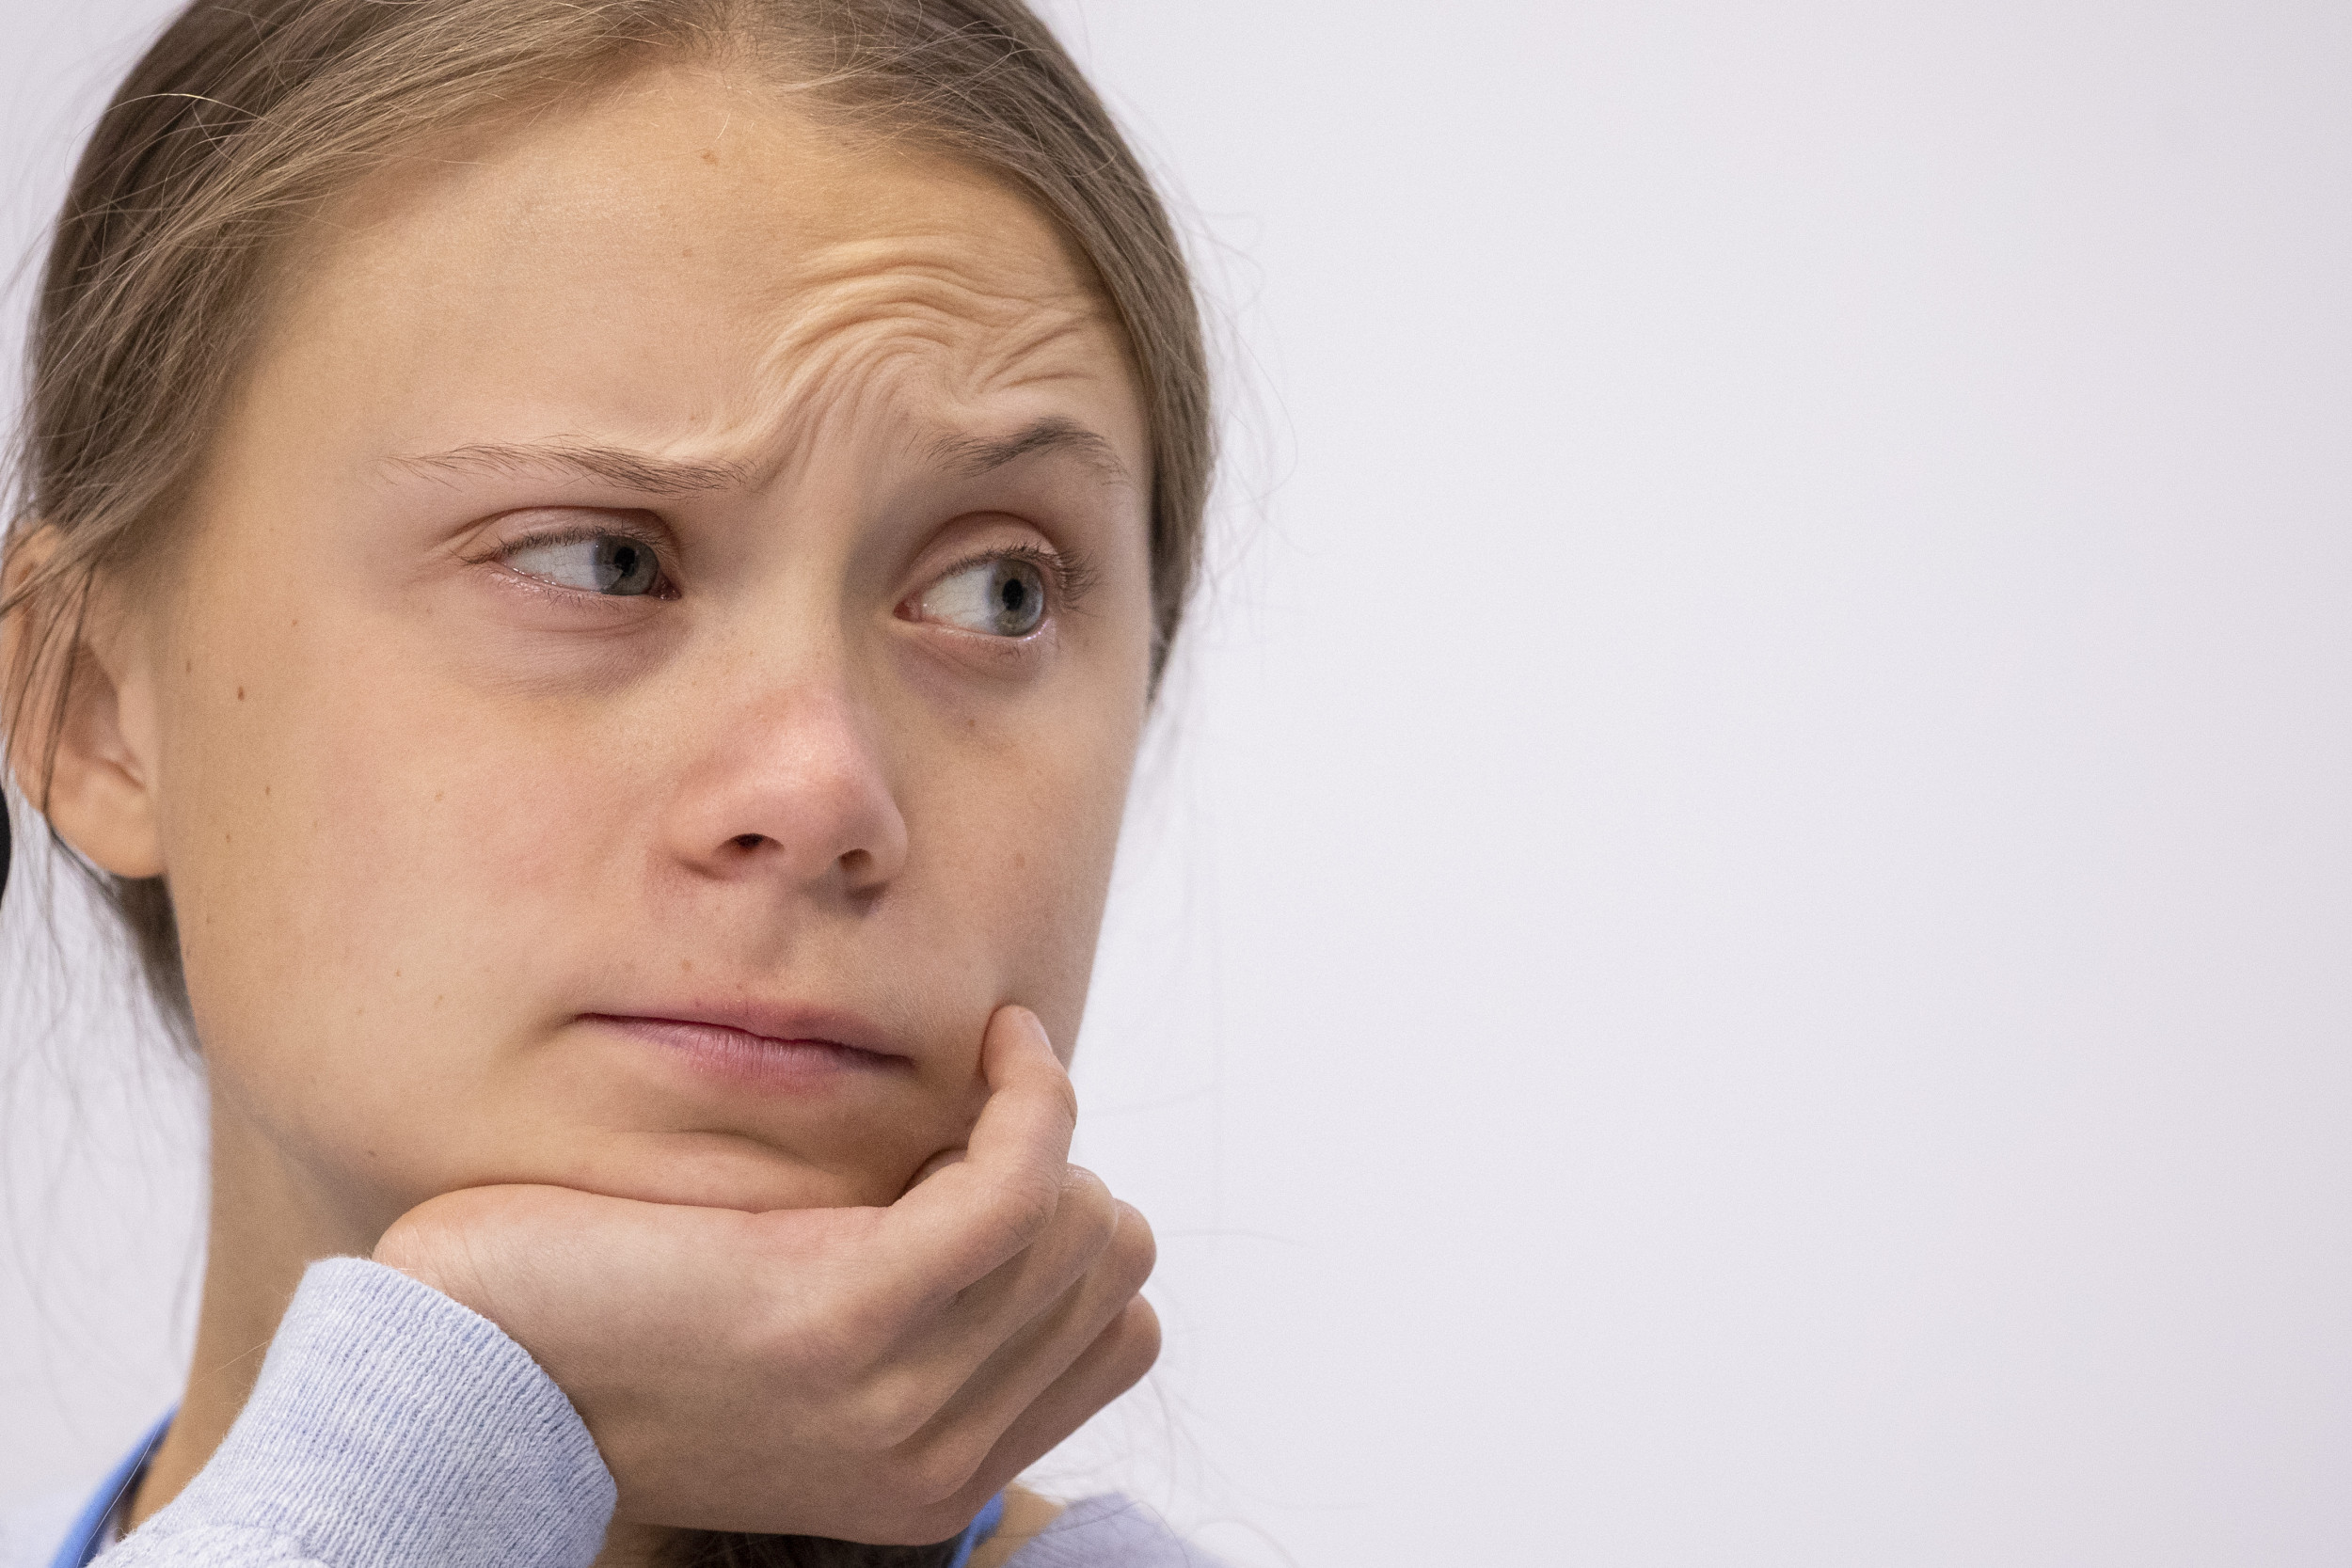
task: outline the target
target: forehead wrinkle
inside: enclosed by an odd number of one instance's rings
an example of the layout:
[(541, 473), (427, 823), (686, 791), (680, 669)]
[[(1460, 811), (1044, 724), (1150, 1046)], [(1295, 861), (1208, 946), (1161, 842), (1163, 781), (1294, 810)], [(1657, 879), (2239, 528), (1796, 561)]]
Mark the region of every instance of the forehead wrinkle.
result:
[(950, 238), (895, 238), (836, 242), (794, 268), (778, 306), (783, 322), (762, 368), (788, 385), (803, 378), (787, 365), (819, 356), (829, 341), (894, 334), (909, 344), (927, 344), (950, 361), (961, 359), (960, 379), (978, 388), (1006, 378), (1018, 362), (1065, 337), (1106, 322), (1102, 301), (1073, 279), (1036, 276), (1039, 269), (994, 267), (962, 259)]
[(831, 241), (794, 262), (784, 286), (792, 292), (812, 294), (841, 287), (924, 285), (1020, 311), (1050, 300), (1094, 299), (1079, 277), (1003, 244), (977, 245), (970, 234), (900, 235)]
[[(1104, 320), (1089, 297), (1082, 309), (1062, 301), (1043, 304), (1030, 297), (978, 293), (928, 279), (869, 276), (845, 280), (831, 299), (802, 310), (760, 355), (758, 375), (783, 425), (800, 427), (800, 440), (813, 439), (817, 427), (908, 398), (918, 404), (982, 403), (993, 395), (1064, 381), (1083, 383), (1099, 376), (1075, 349)], [(1108, 443), (1096, 436), (1099, 453), (1085, 454), (1108, 475), (1126, 476)], [(1124, 359), (1106, 342), (1105, 364), (1123, 368)]]
[(1087, 333), (1094, 319), (1067, 311), (1030, 311), (1025, 318), (977, 324), (967, 314), (934, 302), (899, 295), (851, 302), (798, 321), (762, 355), (761, 378), (795, 396), (805, 395), (814, 384), (836, 377), (864, 377), (907, 361), (917, 361), (962, 396), (973, 397), (1048, 374), (1071, 374), (1076, 368), (1067, 362), (1049, 367), (1036, 364)]

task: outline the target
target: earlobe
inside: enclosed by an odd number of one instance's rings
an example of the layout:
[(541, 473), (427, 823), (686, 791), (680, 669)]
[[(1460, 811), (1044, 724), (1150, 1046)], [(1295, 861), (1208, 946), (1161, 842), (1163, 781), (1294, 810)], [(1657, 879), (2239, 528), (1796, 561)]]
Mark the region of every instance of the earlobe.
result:
[[(8, 733), (11, 769), (27, 799), (72, 847), (105, 871), (132, 879), (158, 876), (165, 870), (156, 821), (152, 735), (151, 676), (127, 620), (90, 602), (87, 615), (61, 625), (29, 604), (9, 616), (7, 640), (8, 679), (0, 684), (11, 696)], [(36, 535), (9, 561), (11, 587), (22, 583), (35, 572), (44, 541)], [(33, 645), (52, 626), (59, 638), (73, 637), (69, 657), (43, 658)]]

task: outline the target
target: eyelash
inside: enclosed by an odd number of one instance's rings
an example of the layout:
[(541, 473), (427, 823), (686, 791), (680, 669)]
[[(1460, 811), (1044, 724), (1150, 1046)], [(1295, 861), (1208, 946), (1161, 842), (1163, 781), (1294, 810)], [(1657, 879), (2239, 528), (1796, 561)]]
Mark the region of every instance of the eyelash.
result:
[(1048, 613), (1075, 610), (1098, 578), (1093, 567), (1081, 557), (1027, 545), (982, 550), (951, 563), (935, 574), (930, 582), (936, 582), (976, 566), (1001, 560), (1018, 560), (1033, 565), (1045, 577), (1051, 589)]
[[(487, 553), (471, 559), (474, 564), (505, 563), (523, 551), (532, 547), (584, 543), (607, 537), (628, 539), (653, 551), (661, 568), (661, 589), (646, 597), (666, 601), (678, 596), (675, 585), (670, 580), (669, 562), (674, 552), (670, 541), (652, 531), (617, 526), (560, 529), (507, 541)], [(536, 575), (510, 567), (516, 577), (548, 592), (580, 597), (603, 597), (543, 579)]]

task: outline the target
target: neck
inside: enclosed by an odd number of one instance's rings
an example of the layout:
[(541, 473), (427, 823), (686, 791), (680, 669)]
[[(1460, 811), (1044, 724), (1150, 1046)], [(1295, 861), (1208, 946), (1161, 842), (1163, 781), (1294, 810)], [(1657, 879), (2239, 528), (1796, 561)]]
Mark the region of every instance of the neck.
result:
[(179, 1412), (132, 1500), (128, 1521), (135, 1527), (176, 1497), (211, 1459), (249, 1396), (277, 1327), (309, 1262), (322, 1257), (368, 1253), (376, 1235), (319, 1199), (317, 1183), (301, 1180), (283, 1156), (215, 1092), (210, 1119), (212, 1150), (206, 1267), (191, 1370)]

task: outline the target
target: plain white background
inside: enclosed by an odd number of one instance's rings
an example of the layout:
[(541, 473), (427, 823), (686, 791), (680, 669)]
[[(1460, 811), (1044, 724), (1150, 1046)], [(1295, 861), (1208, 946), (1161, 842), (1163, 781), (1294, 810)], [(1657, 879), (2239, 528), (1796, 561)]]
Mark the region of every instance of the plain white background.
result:
[[(1136, 810), (1082, 1054), (1083, 1156), (1157, 1220), (1169, 1351), (1155, 1381), (1060, 1462), (1071, 1484), (1122, 1479), (1239, 1563), (2288, 1568), (2352, 1560), (2352, 10), (2311, 0), (1547, 1), (1065, 0), (1051, 10), (1177, 193), (1220, 309), (1235, 425), (1216, 575)], [(86, 982), (59, 1024), (8, 1012), (8, 1245), (0, 1258), (0, 1492), (85, 1478), (168, 1397), (194, 1169), (170, 1071), (141, 1060)], [(85, 119), (160, 4), (10, 0), (0, 8), (8, 252), (29, 246)], [(0, 984), (40, 996), (21, 928)]]

